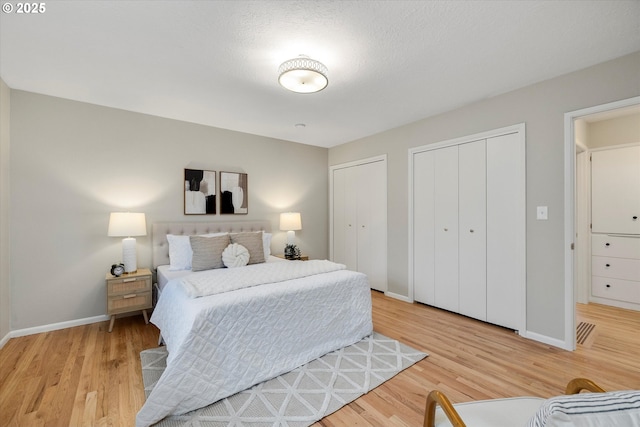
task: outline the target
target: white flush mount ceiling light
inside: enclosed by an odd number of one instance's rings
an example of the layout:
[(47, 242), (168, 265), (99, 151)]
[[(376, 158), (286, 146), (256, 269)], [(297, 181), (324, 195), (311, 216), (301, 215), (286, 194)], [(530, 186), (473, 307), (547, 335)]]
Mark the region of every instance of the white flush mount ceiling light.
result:
[(320, 91), (328, 85), (327, 71), (327, 67), (323, 64), (304, 55), (300, 55), (299, 57), (286, 61), (280, 65), (278, 72), (280, 85), (291, 91), (299, 93), (312, 93)]

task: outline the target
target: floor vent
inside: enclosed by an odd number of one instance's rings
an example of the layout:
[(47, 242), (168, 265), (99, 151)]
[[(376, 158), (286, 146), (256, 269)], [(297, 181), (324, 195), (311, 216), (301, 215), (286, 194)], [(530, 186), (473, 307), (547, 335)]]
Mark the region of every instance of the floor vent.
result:
[(593, 324), (588, 323), (584, 322), (580, 322), (577, 327), (577, 340), (576, 340), (578, 344), (584, 344), (592, 331), (595, 327), (595, 325)]

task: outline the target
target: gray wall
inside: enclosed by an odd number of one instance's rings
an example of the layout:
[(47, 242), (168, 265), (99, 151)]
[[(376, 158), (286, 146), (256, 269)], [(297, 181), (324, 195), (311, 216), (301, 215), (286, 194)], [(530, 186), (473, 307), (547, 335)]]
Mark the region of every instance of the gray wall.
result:
[[(526, 122), (527, 189), (527, 331), (564, 341), (564, 151), (564, 113), (640, 95), (640, 52), (491, 98), (465, 107), (330, 149), (329, 154), (329, 166), (385, 153), (388, 157), (388, 237), (389, 292), (408, 296), (408, 214), (407, 173), (409, 148), (473, 134), (522, 122)], [(549, 221), (536, 221), (534, 209), (539, 205), (549, 206)]]
[(6, 84), (0, 78), (0, 340), (3, 340), (11, 330), (10, 316), (11, 310), (10, 273), (10, 229), (9, 216), (10, 190), (9, 186), (10, 138), (10, 90)]
[(591, 123), (587, 123), (587, 136), (588, 134), (587, 145), (590, 148), (600, 148), (609, 146), (636, 143), (640, 143), (640, 114), (629, 114), (623, 116)]
[[(106, 313), (104, 276), (111, 264), (121, 260), (121, 239), (107, 237), (108, 215), (113, 211), (140, 211), (146, 213), (149, 232), (151, 223), (159, 221), (217, 221), (271, 219), (274, 235), (272, 251), (282, 253), (287, 234), (278, 230), (279, 212), (293, 210), (302, 212), (303, 229), (295, 234), (302, 251), (315, 258), (325, 258), (327, 254), (327, 198), (328, 188), (327, 163), (328, 149), (320, 148), (98, 106), (16, 90), (11, 90), (11, 136), (10, 179), (12, 299), (12, 330), (100, 316)], [(183, 171), (185, 167), (222, 171), (237, 171), (248, 173), (249, 215), (183, 216)], [(151, 266), (150, 235), (138, 238), (138, 267)]]

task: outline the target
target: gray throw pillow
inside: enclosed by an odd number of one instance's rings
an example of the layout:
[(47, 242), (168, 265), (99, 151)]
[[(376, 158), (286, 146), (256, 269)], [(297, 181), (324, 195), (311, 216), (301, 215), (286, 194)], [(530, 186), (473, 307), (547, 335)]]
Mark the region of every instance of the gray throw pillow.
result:
[(245, 247), (249, 252), (250, 256), (248, 264), (265, 263), (263, 244), (262, 232), (247, 232), (245, 233), (230, 233), (231, 243), (237, 243)]
[(222, 260), (222, 253), (229, 244), (230, 242), (229, 235), (224, 235), (222, 236), (209, 237), (199, 236), (190, 236), (190, 242), (193, 253), (192, 260), (192, 271), (199, 271), (211, 269), (215, 269), (224, 267)]

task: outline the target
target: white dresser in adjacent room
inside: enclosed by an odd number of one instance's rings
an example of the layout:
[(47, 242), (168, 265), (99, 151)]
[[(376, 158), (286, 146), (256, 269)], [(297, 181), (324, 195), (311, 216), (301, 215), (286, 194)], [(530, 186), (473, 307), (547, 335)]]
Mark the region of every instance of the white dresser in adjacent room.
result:
[(631, 309), (640, 310), (640, 145), (630, 145), (592, 152), (591, 172), (592, 214), (592, 264), (591, 301)]
[[(629, 237), (600, 234), (592, 234), (592, 299), (596, 302), (628, 308), (635, 308), (627, 304), (637, 304), (640, 309), (640, 237)], [(606, 301), (596, 300), (603, 297)]]

